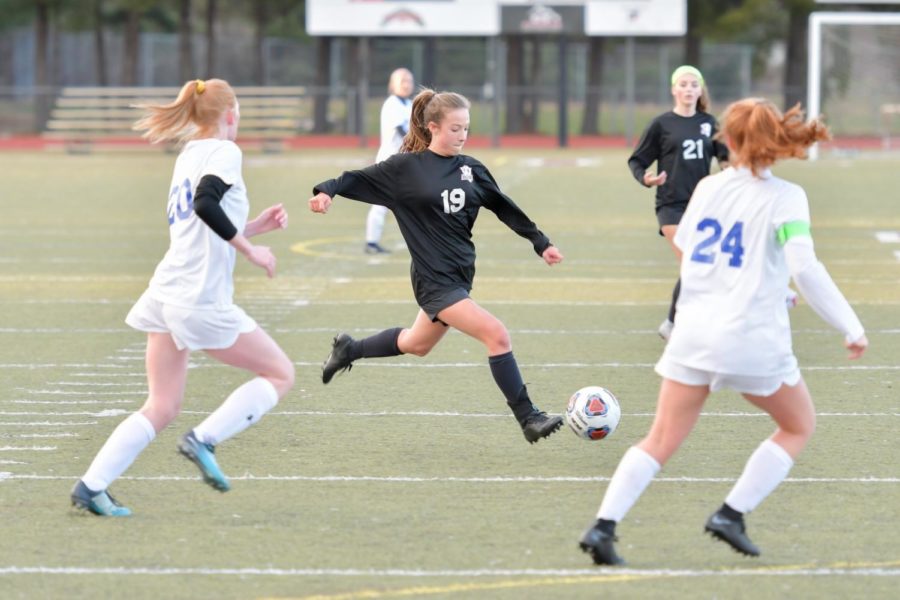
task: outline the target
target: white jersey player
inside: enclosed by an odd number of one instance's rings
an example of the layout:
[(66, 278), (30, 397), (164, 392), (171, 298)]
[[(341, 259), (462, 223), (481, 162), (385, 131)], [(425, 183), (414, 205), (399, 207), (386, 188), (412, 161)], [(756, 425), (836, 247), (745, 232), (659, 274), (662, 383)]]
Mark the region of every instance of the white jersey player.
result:
[(806, 122), (798, 105), (783, 115), (771, 102), (753, 98), (733, 103), (726, 112), (722, 131), (729, 146), (732, 167), (698, 183), (673, 241), (681, 254), (681, 288), (672, 336), (655, 370), (663, 377), (654, 421), (647, 436), (626, 452), (613, 476), (597, 514), (597, 522), (583, 534), (580, 546), (598, 564), (623, 564), (615, 549), (615, 527), (691, 431), (711, 390), (731, 388), (772, 417), (778, 429), (755, 450), (722, 506), (709, 517), (704, 530), (744, 555), (758, 556), (760, 552), (747, 536), (743, 516), (757, 507), (784, 479), (815, 428), (815, 409), (792, 352), (790, 325), (783, 293), (791, 277), (804, 298), (821, 317), (842, 333), (852, 360), (861, 357), (868, 345), (862, 324), (815, 255), (810, 229), (809, 208), (805, 192), (798, 186), (773, 176), (767, 168), (779, 158), (803, 157), (808, 146), (829, 136), (821, 121)]
[[(380, 162), (400, 151), (404, 137), (408, 133), (414, 85), (413, 75), (408, 69), (400, 68), (393, 71), (389, 80), (388, 90), (390, 95), (383, 104), (380, 117), (380, 145), (375, 162)], [(380, 244), (388, 208), (373, 204), (368, 212), (366, 224), (366, 253), (373, 254), (387, 253), (387, 250)]]
[(177, 449), (197, 466), (205, 482), (221, 492), (230, 490), (230, 483), (218, 466), (213, 448), (259, 420), (293, 385), (295, 368), (279, 346), (233, 301), (233, 270), (237, 250), (244, 254), (250, 262), (274, 276), (275, 258), (268, 247), (252, 245), (247, 238), (287, 226), (287, 214), (280, 204), (265, 209), (257, 218), (248, 222), (249, 203), (241, 172), (241, 151), (235, 143), (240, 117), (239, 107), (231, 86), (221, 79), (188, 81), (172, 104), (146, 107), (147, 115), (134, 126), (153, 142), (189, 138), (176, 162), (166, 207), (171, 245), (155, 272), (146, 291), (127, 315), (126, 323), (147, 334), (146, 360), (149, 394), (144, 406), (117, 426), (70, 494), (73, 506), (100, 516), (127, 516), (132, 512), (111, 497), (106, 488), (128, 468), (144, 448), (178, 415), (182, 405), (190, 351), (203, 350), (218, 361), (256, 373), (255, 377), (237, 388), (209, 417), (182, 437)]

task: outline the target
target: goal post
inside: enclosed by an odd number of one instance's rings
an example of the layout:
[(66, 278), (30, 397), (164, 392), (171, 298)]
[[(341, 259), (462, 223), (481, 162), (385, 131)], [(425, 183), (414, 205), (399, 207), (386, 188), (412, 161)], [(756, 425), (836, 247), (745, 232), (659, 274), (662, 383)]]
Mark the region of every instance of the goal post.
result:
[[(808, 24), (808, 84), (807, 113), (811, 119), (822, 113), (823, 74), (825, 49), (822, 31), (829, 26), (885, 26), (896, 27), (900, 32), (900, 12), (812, 12)], [(900, 88), (892, 89), (892, 82), (895, 86), (898, 82), (882, 81), (887, 87), (884, 91), (892, 98), (894, 103), (900, 104)], [(818, 156), (818, 143), (809, 149), (809, 160), (815, 160)], [(886, 114), (891, 113), (883, 108), (890, 107), (894, 104), (884, 104), (881, 110)], [(877, 121), (880, 117), (877, 108), (872, 118)], [(846, 51), (850, 51), (849, 46)]]

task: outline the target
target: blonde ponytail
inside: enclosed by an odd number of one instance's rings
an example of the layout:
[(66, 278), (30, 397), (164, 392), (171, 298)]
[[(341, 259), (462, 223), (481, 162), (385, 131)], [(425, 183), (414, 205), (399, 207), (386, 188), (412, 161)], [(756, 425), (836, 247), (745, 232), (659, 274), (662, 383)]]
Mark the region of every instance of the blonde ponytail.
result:
[(182, 141), (199, 137), (208, 137), (214, 133), (220, 117), (227, 110), (236, 106), (236, 99), (234, 91), (226, 81), (220, 79), (198, 80), (186, 82), (173, 103), (162, 105), (136, 105), (145, 111), (144, 116), (134, 123), (132, 130), (143, 132), (142, 136), (152, 143), (176, 140)]

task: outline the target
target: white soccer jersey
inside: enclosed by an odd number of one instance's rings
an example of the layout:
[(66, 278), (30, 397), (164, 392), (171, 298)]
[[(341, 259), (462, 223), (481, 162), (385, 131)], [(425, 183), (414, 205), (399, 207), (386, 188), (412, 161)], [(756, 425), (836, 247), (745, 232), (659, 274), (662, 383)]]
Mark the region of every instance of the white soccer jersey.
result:
[(209, 138), (188, 142), (176, 160), (167, 205), (167, 212), (170, 229), (170, 246), (150, 281), (149, 292), (154, 299), (164, 303), (185, 307), (208, 308), (222, 308), (232, 304), (235, 249), (198, 218), (193, 209), (193, 200), (199, 180), (206, 175), (215, 175), (231, 186), (223, 196), (220, 206), (240, 233), (245, 228), (249, 211), (247, 192), (241, 173), (242, 153), (238, 146), (231, 141)]
[(713, 372), (753, 376), (770, 376), (790, 372), (798, 367), (792, 351), (791, 332), (785, 296), (790, 276), (777, 232), (785, 223), (810, 221), (807, 196), (801, 187), (773, 176), (768, 169), (755, 178), (747, 168), (729, 168), (700, 181), (680, 222), (674, 242), (684, 253), (681, 266), (681, 292), (678, 300), (674, 330), (665, 350), (665, 357), (684, 366)]
[(381, 110), (380, 123), (380, 130), (381, 134), (380, 145), (376, 158), (376, 162), (381, 162), (400, 150), (405, 133), (401, 134), (398, 127), (405, 132), (409, 130), (409, 122), (411, 114), (412, 101), (392, 94), (384, 102)]

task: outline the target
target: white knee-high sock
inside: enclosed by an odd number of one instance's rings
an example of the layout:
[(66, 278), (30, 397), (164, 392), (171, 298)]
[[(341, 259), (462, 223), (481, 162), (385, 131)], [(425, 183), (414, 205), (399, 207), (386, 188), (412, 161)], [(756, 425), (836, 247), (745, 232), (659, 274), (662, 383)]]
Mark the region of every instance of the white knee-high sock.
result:
[(267, 412), (277, 404), (279, 398), (276, 389), (270, 381), (260, 376), (247, 382), (232, 392), (222, 405), (193, 430), (198, 440), (204, 443), (215, 445), (221, 443), (239, 433), (257, 421)]
[(140, 453), (144, 450), (155, 437), (156, 433), (152, 424), (142, 413), (138, 412), (132, 414), (117, 426), (95, 457), (82, 480), (87, 487), (94, 491), (103, 491), (129, 467)]
[(793, 465), (793, 458), (780, 446), (768, 438), (757, 448), (748, 460), (740, 477), (724, 501), (732, 508), (742, 513), (747, 513), (755, 509), (785, 478)]
[(658, 462), (651, 456), (637, 446), (633, 446), (625, 454), (621, 460), (609, 484), (597, 514), (598, 518), (619, 522), (634, 504), (661, 468)]

